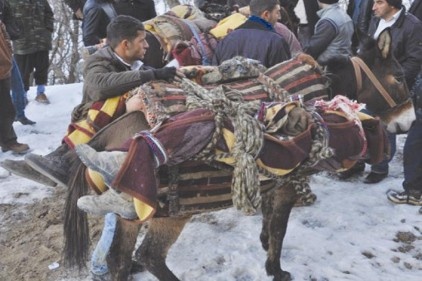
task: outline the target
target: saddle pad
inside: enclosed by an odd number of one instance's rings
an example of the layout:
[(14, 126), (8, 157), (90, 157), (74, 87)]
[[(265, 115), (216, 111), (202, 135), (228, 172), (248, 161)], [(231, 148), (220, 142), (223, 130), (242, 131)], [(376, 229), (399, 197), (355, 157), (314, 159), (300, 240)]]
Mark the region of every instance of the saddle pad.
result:
[[(200, 213), (205, 210), (210, 211), (214, 211), (227, 208), (233, 206), (231, 191), (232, 173), (231, 167), (224, 167), (224, 169), (216, 168), (198, 161), (187, 161), (177, 167), (177, 172), (178, 180), (171, 182), (169, 178), (172, 172), (166, 167), (162, 167), (159, 172), (160, 180), (160, 186), (158, 190), (158, 199), (159, 203), (154, 217), (159, 217), (180, 216)], [(177, 185), (177, 194), (178, 210), (171, 210), (169, 198), (170, 185)], [(264, 192), (276, 186), (273, 180), (260, 180), (260, 191)]]
[(305, 103), (311, 103), (317, 99), (328, 99), (329, 90), (328, 89), (328, 79), (320, 70), (298, 59), (291, 59), (291, 60), (278, 64), (268, 69), (264, 74), (271, 78), (282, 88), (287, 91), (296, 98), (300, 96), (302, 97)]
[(360, 127), (352, 120), (348, 120), (341, 112), (328, 111), (320, 113), (328, 129), (329, 141), (329, 147), (334, 150), (334, 156), (324, 160), (319, 161), (315, 168), (322, 170), (326, 170), (336, 172), (342, 171), (350, 168), (360, 159), (362, 150), (365, 144), (365, 140), (360, 133)]

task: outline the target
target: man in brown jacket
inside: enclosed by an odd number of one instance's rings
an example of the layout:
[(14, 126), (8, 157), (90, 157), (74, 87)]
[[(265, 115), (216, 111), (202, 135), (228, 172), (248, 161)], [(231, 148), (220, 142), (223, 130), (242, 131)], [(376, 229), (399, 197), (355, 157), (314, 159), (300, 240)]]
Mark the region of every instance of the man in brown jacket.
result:
[[(93, 102), (104, 100), (122, 95), (131, 90), (151, 80), (172, 80), (177, 75), (182, 75), (173, 67), (166, 67), (159, 69), (148, 68), (141, 62), (149, 46), (145, 39), (146, 35), (144, 25), (138, 20), (129, 16), (117, 16), (109, 25), (107, 29), (107, 38), (108, 46), (98, 51), (86, 60), (84, 75), (83, 95), (81, 104), (75, 108), (74, 113), (83, 113), (78, 115), (73, 114), (71, 122), (76, 122), (86, 118), (87, 111)], [(35, 180), (47, 185), (66, 185), (68, 177), (67, 169), (69, 164), (63, 160), (63, 156), (71, 147), (64, 143), (53, 152), (45, 156), (30, 154), (26, 155), (25, 161), (19, 161), (7, 160), (1, 163), (1, 166), (15, 174)]]

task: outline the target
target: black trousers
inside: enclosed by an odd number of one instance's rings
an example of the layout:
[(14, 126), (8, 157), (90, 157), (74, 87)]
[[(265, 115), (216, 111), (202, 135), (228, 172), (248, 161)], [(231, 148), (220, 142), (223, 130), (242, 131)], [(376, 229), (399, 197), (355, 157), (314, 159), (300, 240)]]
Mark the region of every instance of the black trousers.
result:
[(17, 137), (13, 128), (13, 124), (15, 116), (15, 109), (11, 99), (10, 92), (10, 78), (0, 80), (0, 146), (6, 146), (17, 142)]
[(24, 85), (25, 91), (28, 91), (30, 86), (30, 75), (34, 72), (33, 76), (35, 80), (36, 85), (47, 85), (49, 62), (49, 50), (39, 51), (35, 53), (23, 55), (14, 54), (15, 59), (20, 71)]

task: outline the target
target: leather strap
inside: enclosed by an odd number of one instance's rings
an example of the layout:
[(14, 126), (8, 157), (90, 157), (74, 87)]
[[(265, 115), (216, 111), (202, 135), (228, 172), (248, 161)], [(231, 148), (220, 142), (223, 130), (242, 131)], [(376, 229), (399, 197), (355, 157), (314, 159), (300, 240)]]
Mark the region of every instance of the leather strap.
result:
[(388, 93), (365, 63), (358, 57), (352, 57), (351, 60), (353, 66), (355, 70), (358, 91), (362, 90), (362, 81), (360, 69), (362, 69), (379, 92), (389, 105), (392, 108), (396, 106), (396, 102), (392, 99)]

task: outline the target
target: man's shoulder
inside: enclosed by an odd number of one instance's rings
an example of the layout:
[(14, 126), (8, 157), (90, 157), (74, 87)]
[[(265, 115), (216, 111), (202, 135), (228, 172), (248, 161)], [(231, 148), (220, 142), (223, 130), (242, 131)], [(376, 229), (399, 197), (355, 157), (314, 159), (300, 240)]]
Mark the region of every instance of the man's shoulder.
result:
[(246, 28), (239, 28), (227, 33), (229, 34), (225, 37), (231, 38), (230, 37), (244, 36), (248, 36), (249, 37), (257, 35), (266, 36), (270, 38), (282, 37), (276, 32), (271, 30), (260, 29)]
[(407, 22), (408, 24), (415, 25), (422, 25), (422, 22), (414, 15), (408, 12), (406, 12), (405, 15), (404, 19), (405, 23)]
[(114, 56), (112, 50), (108, 46), (97, 51), (93, 54), (89, 56), (86, 60), (86, 65), (94, 64), (99, 63), (109, 63), (109, 64), (118, 62), (118, 59)]
[(97, 11), (102, 10), (103, 5), (107, 4), (110, 2), (105, 2), (94, 0), (87, 0), (84, 5), (83, 8), (83, 13), (87, 13), (91, 11)]
[[(418, 36), (422, 36), (422, 23), (417, 17), (410, 13), (406, 12), (404, 15), (402, 23), (395, 27), (404, 31), (406, 35), (411, 35), (417, 33)], [(395, 24), (391, 27), (394, 28)]]

